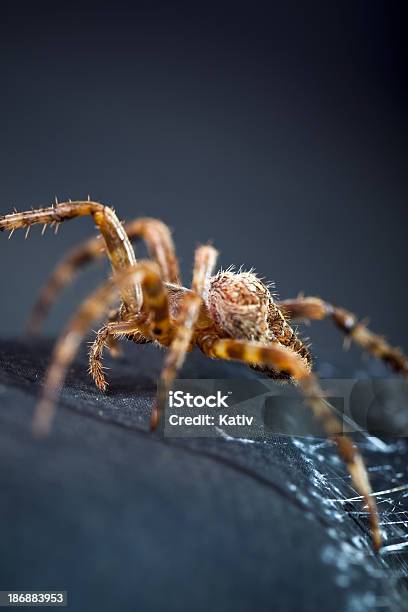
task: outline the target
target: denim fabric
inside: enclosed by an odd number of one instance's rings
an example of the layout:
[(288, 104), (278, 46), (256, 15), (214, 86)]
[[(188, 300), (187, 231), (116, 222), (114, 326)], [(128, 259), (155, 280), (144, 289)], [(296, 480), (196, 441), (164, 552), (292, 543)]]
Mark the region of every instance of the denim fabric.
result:
[[(254, 442), (223, 439), (167, 439), (148, 430), (149, 412), (163, 353), (149, 346), (126, 348), (126, 356), (109, 363), (110, 390), (105, 396), (96, 390), (86, 372), (86, 357), (83, 352), (70, 370), (51, 435), (45, 441), (32, 438), (30, 427), (32, 412), (52, 346), (50, 341), (4, 341), (0, 343), (0, 589), (67, 590), (70, 610), (126, 610), (317, 611), (403, 610), (406, 603), (408, 552), (389, 549), (389, 554), (377, 555), (372, 550), (366, 516), (359, 501), (338, 502), (356, 495), (332, 444), (324, 440), (271, 435)], [(391, 489), (407, 482), (407, 446), (404, 439), (383, 442), (366, 440), (361, 443), (375, 490)], [(401, 490), (378, 497), (388, 546), (407, 543), (408, 527), (395, 520), (408, 517), (408, 496)], [(214, 363), (194, 353), (183, 370), (183, 377), (257, 377), (241, 365)]]

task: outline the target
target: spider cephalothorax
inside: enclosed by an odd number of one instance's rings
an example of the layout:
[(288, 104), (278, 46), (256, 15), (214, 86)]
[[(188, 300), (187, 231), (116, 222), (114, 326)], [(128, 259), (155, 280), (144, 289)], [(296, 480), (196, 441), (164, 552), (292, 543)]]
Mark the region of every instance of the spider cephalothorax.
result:
[[(43, 433), (48, 431), (58, 390), (83, 338), (95, 320), (105, 317), (105, 322), (97, 334), (90, 351), (90, 372), (97, 386), (103, 391), (107, 385), (102, 364), (102, 354), (105, 346), (115, 355), (119, 337), (136, 342), (155, 342), (168, 348), (160, 380), (158, 397), (152, 412), (152, 429), (157, 426), (167, 398), (167, 393), (183, 363), (187, 352), (197, 345), (207, 357), (242, 361), (274, 378), (290, 379), (298, 384), (308, 405), (327, 433), (336, 443), (340, 454), (347, 465), (355, 487), (362, 496), (369, 511), (373, 541), (376, 549), (382, 545), (376, 505), (361, 455), (350, 439), (342, 434), (341, 424), (325, 400), (318, 381), (312, 370), (309, 350), (292, 327), (291, 321), (331, 318), (349, 338), (374, 355), (383, 359), (398, 372), (408, 377), (408, 360), (400, 350), (392, 347), (380, 336), (373, 333), (351, 313), (315, 297), (303, 297), (277, 302), (269, 289), (253, 272), (235, 272), (231, 269), (213, 274), (218, 252), (210, 245), (198, 247), (195, 254), (192, 286), (189, 290), (181, 284), (179, 269), (171, 234), (166, 225), (156, 219), (142, 218), (122, 226), (112, 208), (89, 201), (57, 203), (53, 206), (0, 217), (0, 230), (30, 229), (33, 224), (55, 225), (77, 216), (92, 215), (104, 241), (94, 238), (75, 248), (56, 268), (40, 293), (29, 322), (29, 332), (37, 331), (57, 294), (81, 266), (106, 253), (112, 263), (113, 277), (89, 296), (74, 315), (56, 344), (34, 420), (36, 430)], [(145, 239), (152, 261), (137, 261), (130, 242), (138, 238)], [(120, 304), (108, 315), (108, 310), (120, 296)]]

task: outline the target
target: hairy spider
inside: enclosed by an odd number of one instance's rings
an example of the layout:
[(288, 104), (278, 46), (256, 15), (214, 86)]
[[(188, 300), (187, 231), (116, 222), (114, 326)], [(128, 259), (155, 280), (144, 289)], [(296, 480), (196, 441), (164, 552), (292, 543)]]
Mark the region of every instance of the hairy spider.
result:
[[(151, 426), (156, 429), (165, 405), (167, 393), (183, 363), (187, 352), (197, 345), (207, 357), (241, 361), (273, 378), (291, 380), (298, 384), (307, 404), (330, 438), (336, 442), (339, 453), (347, 466), (355, 487), (364, 500), (369, 512), (373, 543), (378, 550), (382, 544), (376, 505), (362, 457), (353, 442), (342, 433), (341, 424), (325, 400), (317, 378), (313, 372), (310, 352), (289, 323), (293, 319), (308, 320), (330, 318), (348, 337), (370, 353), (384, 360), (395, 370), (408, 377), (408, 358), (397, 348), (391, 347), (385, 339), (373, 333), (351, 313), (315, 297), (300, 297), (279, 302), (275, 301), (268, 288), (253, 272), (222, 270), (213, 275), (218, 253), (210, 244), (196, 248), (191, 289), (182, 286), (175, 250), (169, 229), (161, 221), (145, 218), (122, 225), (112, 208), (93, 201), (70, 201), (43, 208), (19, 212), (0, 217), (0, 230), (30, 229), (33, 224), (55, 225), (75, 217), (91, 214), (104, 240), (94, 238), (77, 247), (58, 264), (40, 294), (29, 322), (29, 332), (38, 331), (50, 306), (58, 293), (80, 267), (106, 253), (112, 265), (113, 277), (98, 288), (83, 302), (56, 343), (34, 418), (35, 430), (44, 434), (49, 429), (59, 389), (82, 340), (94, 321), (106, 316), (106, 321), (97, 334), (89, 352), (89, 371), (99, 389), (105, 390), (107, 385), (102, 364), (102, 354), (105, 346), (115, 354), (118, 339), (123, 337), (138, 343), (154, 342), (168, 348), (160, 378), (158, 395), (152, 411)], [(137, 262), (130, 241), (139, 238), (145, 239), (152, 260)], [(107, 317), (108, 311), (120, 293), (120, 306)]]

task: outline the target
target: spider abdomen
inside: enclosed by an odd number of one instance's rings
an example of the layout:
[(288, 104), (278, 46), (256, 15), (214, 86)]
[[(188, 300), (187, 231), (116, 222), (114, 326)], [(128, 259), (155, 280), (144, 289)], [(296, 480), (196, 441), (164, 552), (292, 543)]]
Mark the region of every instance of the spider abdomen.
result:
[(268, 316), (271, 297), (267, 287), (251, 272), (234, 273), (230, 271), (220, 271), (216, 276), (212, 277), (207, 300), (209, 313), (216, 324), (231, 337), (238, 339), (265, 341), (269, 339), (269, 333)]
[(252, 272), (243, 272), (235, 273), (228, 270), (221, 271), (211, 279), (210, 288), (208, 295), (207, 304), (210, 315), (216, 324), (220, 328), (232, 338), (260, 342), (267, 344), (273, 341), (277, 341), (298, 353), (310, 367), (311, 357), (308, 348), (299, 338), (287, 320), (283, 313), (275, 303), (268, 287)]

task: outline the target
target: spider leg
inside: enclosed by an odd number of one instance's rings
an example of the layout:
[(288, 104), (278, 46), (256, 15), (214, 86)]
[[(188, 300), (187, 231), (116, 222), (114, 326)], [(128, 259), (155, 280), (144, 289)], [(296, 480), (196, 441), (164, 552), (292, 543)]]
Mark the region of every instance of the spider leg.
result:
[(159, 265), (163, 281), (176, 284), (181, 284), (181, 279), (178, 260), (177, 258), (174, 244), (169, 227), (161, 221), (153, 218), (140, 218), (125, 224), (125, 228), (128, 235), (131, 240), (140, 238), (144, 240), (147, 246), (150, 257)]
[[(83, 266), (100, 258), (106, 254), (103, 242), (97, 236), (84, 242), (73, 249), (58, 263), (42, 288), (33, 307), (26, 326), (27, 332), (31, 334), (37, 334), (40, 330), (47, 315), (52, 305), (63, 288), (70, 282)], [(174, 245), (169, 228), (161, 221), (149, 218), (140, 218), (123, 225), (129, 240), (145, 239), (150, 256), (160, 267), (162, 279), (168, 282), (179, 284), (180, 280), (179, 268)]]
[[(166, 344), (170, 342), (172, 329), (169, 317), (167, 294), (166, 289), (161, 279), (157, 265), (152, 262), (143, 261), (122, 272), (96, 289), (82, 304), (70, 321), (55, 345), (50, 364), (46, 373), (42, 394), (34, 416), (34, 429), (39, 433), (47, 433), (50, 426), (59, 389), (66, 375), (68, 368), (75, 356), (83, 338), (94, 322), (102, 316), (117, 297), (118, 290), (131, 283), (138, 283), (142, 287), (144, 302), (144, 308), (150, 316), (146, 329), (142, 328), (143, 334)], [(138, 323), (139, 330), (142, 325)]]
[(288, 314), (290, 318), (295, 318), (307, 320), (321, 320), (329, 317), (346, 335), (363, 349), (374, 356), (381, 359), (387, 363), (390, 367), (404, 376), (408, 378), (408, 357), (398, 348), (393, 347), (381, 336), (376, 334), (369, 330), (364, 322), (358, 321), (354, 314), (342, 308), (337, 307), (317, 297), (300, 297), (295, 299), (283, 300), (278, 305)]
[[(35, 224), (58, 224), (70, 219), (82, 216), (91, 215), (104, 239), (106, 250), (115, 274), (135, 264), (136, 262), (134, 251), (123, 227), (112, 208), (93, 201), (60, 202), (54, 206), (15, 213), (0, 217), (0, 230), (13, 230), (24, 227), (28, 228)], [(121, 290), (122, 299), (126, 309), (130, 311), (139, 311), (142, 305), (142, 294), (140, 285), (127, 283)]]
[(174, 337), (165, 358), (163, 368), (158, 383), (157, 397), (152, 407), (151, 422), (151, 429), (155, 430), (159, 424), (165, 405), (168, 392), (171, 388), (172, 384), (183, 364), (185, 360), (186, 353), (190, 350), (195, 325), (199, 316), (202, 301), (199, 295), (193, 293), (189, 293), (184, 296), (179, 315), (175, 327)]
[(138, 342), (138, 337), (142, 343), (148, 341), (145, 334), (149, 334), (148, 327), (149, 326), (131, 318), (129, 321), (121, 321), (109, 322), (102, 326), (97, 333), (95, 340), (92, 343), (89, 352), (89, 371), (97, 387), (102, 391), (106, 391), (108, 384), (106, 379), (102, 362), (104, 348), (108, 348), (113, 356), (117, 355), (119, 350), (117, 342), (119, 337), (126, 336), (131, 336), (134, 341)]
[(214, 271), (218, 255), (218, 251), (210, 245), (202, 245), (197, 248), (195, 252), (195, 258), (193, 271), (192, 290), (198, 294), (204, 299), (206, 298), (210, 283), (210, 278)]
[(197, 248), (195, 252), (195, 259), (193, 273), (192, 290), (184, 296), (174, 329), (174, 336), (165, 358), (163, 367), (158, 384), (158, 396), (152, 407), (151, 426), (152, 431), (157, 428), (164, 410), (166, 399), (174, 381), (185, 360), (186, 354), (191, 349), (195, 329), (200, 316), (203, 299), (208, 289), (210, 277), (214, 270), (218, 253), (211, 245), (205, 245)]
[(201, 338), (197, 338), (197, 343), (206, 355), (220, 359), (241, 361), (251, 365), (254, 364), (289, 373), (299, 385), (307, 405), (312, 411), (316, 419), (320, 422), (328, 436), (336, 442), (339, 453), (347, 467), (355, 487), (364, 500), (369, 512), (372, 537), (374, 545), (377, 550), (381, 547), (381, 535), (376, 504), (363, 460), (361, 454), (350, 438), (341, 434), (343, 426), (324, 399), (323, 393), (316, 377), (310, 370), (304, 359), (292, 350), (277, 343), (266, 345), (260, 343), (231, 339), (220, 339), (214, 335), (204, 334)]
[[(111, 356), (115, 358), (121, 356), (122, 352), (118, 339), (114, 335), (110, 335), (107, 339), (107, 343), (106, 344), (108, 349)], [(107, 322), (116, 322), (120, 320), (120, 308), (114, 308), (109, 311), (107, 317)]]
[[(119, 343), (119, 338), (113, 334), (109, 334), (106, 340), (106, 347), (110, 353), (111, 357), (116, 358), (122, 355), (122, 350)], [(121, 321), (121, 314), (120, 307), (109, 310), (106, 319), (107, 320), (106, 324)]]

